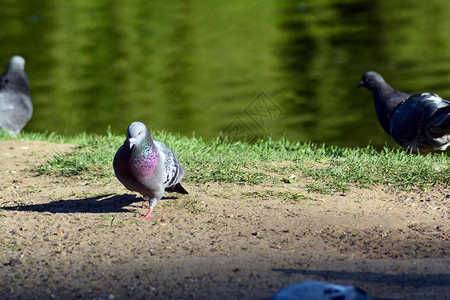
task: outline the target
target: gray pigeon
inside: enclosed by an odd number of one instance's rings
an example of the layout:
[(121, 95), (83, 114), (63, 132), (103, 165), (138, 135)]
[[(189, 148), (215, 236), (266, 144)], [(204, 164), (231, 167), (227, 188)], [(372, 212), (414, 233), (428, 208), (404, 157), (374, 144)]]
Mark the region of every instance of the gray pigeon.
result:
[(0, 129), (4, 129), (15, 135), (18, 134), (31, 118), (33, 109), (30, 97), (30, 89), (29, 82), (24, 70), (25, 60), (19, 56), (12, 57), (0, 79)]
[(118, 150), (114, 158), (113, 165), (116, 177), (129, 190), (138, 192), (143, 195), (144, 201), (149, 201), (149, 209), (146, 215), (142, 217), (143, 220), (151, 218), (151, 212), (159, 200), (163, 197), (164, 191), (171, 192), (176, 192), (182, 194), (189, 194), (180, 183), (185, 174), (185, 169), (178, 161), (176, 156), (166, 145), (161, 142), (152, 140), (151, 136), (146, 126), (140, 122), (132, 122), (128, 128), (127, 133), (127, 137), (124, 143)]
[(399, 145), (403, 146), (405, 150), (415, 153), (433, 150), (445, 150), (450, 144), (450, 102), (432, 93), (424, 93), (411, 95), (394, 89), (388, 84), (385, 81), (380, 74), (372, 71), (363, 74), (359, 87), (363, 86), (372, 91), (376, 110), (379, 120), (383, 128)]
[(279, 291), (274, 295), (272, 296), (271, 300), (337, 300), (335, 299), (344, 300), (372, 300), (363, 291), (353, 286), (347, 286), (334, 284), (326, 282), (314, 281), (306, 281), (301, 283), (289, 286)]

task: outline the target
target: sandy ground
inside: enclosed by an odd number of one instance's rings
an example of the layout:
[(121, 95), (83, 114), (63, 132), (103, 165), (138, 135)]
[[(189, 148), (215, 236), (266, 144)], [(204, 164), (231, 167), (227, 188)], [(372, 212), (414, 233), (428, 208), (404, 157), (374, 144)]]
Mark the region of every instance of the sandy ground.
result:
[[(293, 185), (281, 182), (275, 185), (253, 186), (215, 183), (207, 185), (188, 183), (184, 185), (191, 193), (161, 200), (154, 211), (152, 220), (142, 221), (136, 217), (147, 212), (141, 205), (141, 198), (124, 189), (115, 178), (106, 183), (94, 183), (81, 178), (38, 176), (29, 168), (44, 161), (56, 152), (70, 151), (72, 146), (35, 142), (0, 141), (0, 299), (150, 299), (265, 299), (284, 286), (309, 279), (356, 285), (373, 297), (388, 299), (450, 299), (450, 188), (439, 187), (423, 192), (397, 192), (387, 187), (368, 189), (353, 189), (344, 194), (321, 195), (306, 192), (303, 178)], [(290, 200), (295, 193), (305, 196)]]

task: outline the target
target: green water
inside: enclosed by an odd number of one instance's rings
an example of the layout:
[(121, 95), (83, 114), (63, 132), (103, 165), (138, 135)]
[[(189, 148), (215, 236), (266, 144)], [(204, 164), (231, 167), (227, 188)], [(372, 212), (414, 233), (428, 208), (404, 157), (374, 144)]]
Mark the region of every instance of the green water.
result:
[(26, 70), (30, 80), (35, 111), (26, 131), (54, 131), (73, 135), (82, 131), (104, 134), (109, 125), (114, 133), (124, 133), (129, 123), (138, 119), (156, 130), (162, 129), (188, 136), (194, 134), (211, 140), (225, 130), (232, 138), (285, 137), (290, 139), (348, 146), (394, 145), (378, 123), (369, 91), (356, 88), (362, 73), (368, 70), (378, 71), (396, 88), (409, 92), (432, 91), (450, 99), (450, 2), (413, 0), (391, 1), (289, 1), (285, 0), (231, 1), (184, 0), (180, 1), (98, 0), (57, 1), (53, 0), (27, 1), (2, 1), (0, 5), (0, 18), (2, 26), (0, 33), (0, 57), (2, 69), (12, 55), (19, 54), (27, 60)]

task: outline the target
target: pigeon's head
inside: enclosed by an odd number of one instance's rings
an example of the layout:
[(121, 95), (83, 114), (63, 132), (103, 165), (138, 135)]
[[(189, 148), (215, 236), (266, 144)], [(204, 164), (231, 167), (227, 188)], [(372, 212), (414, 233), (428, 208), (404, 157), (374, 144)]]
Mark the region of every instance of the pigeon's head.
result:
[(362, 75), (361, 81), (358, 87), (365, 87), (372, 91), (376, 89), (378, 87), (384, 82), (384, 80), (382, 76), (376, 72), (372, 71), (368, 71)]
[(147, 127), (142, 123), (137, 121), (130, 124), (127, 131), (127, 140), (129, 144), (130, 149), (134, 147), (135, 145), (139, 145), (148, 138), (149, 134)]
[(9, 62), (4, 73), (2, 74), (0, 84), (0, 88), (7, 88), (24, 93), (25, 94), (30, 95), (30, 89), (29, 82), (24, 70), (25, 61), (22, 57), (18, 56), (13, 56)]
[(25, 66), (25, 60), (23, 57), (19, 56), (13, 56), (10, 61), (7, 70), (8, 68), (8, 71), (24, 70)]

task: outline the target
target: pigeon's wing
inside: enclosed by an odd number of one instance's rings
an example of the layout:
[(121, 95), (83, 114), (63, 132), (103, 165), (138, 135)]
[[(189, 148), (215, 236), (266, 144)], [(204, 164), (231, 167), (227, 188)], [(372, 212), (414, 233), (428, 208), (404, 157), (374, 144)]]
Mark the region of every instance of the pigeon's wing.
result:
[(183, 166), (179, 162), (177, 158), (173, 152), (163, 143), (158, 141), (154, 141), (155, 145), (157, 149), (160, 154), (160, 158), (163, 163), (164, 172), (165, 176), (163, 183), (167, 191), (176, 191), (176, 185), (180, 183), (185, 174), (185, 170)]
[(12, 92), (8, 92), (0, 91), (0, 127), (8, 130), (13, 133), (17, 133), (24, 127), (31, 117), (32, 113), (31, 99), (27, 96), (23, 94), (19, 93)]
[(439, 110), (448, 106), (448, 102), (437, 95), (432, 93), (423, 93), (421, 94), (416, 94), (411, 96), (395, 110), (391, 120), (390, 127), (391, 135), (397, 143), (405, 147), (419, 147), (427, 144), (425, 137), (430, 134), (429, 130), (435, 120), (435, 115)]
[[(0, 112), (5, 112), (5, 113), (9, 112), (13, 110), (15, 106), (14, 105), (14, 101), (10, 101), (9, 98), (10, 98), (8, 94), (7, 94), (0, 92)], [(8, 97), (6, 96), (8, 95)]]

